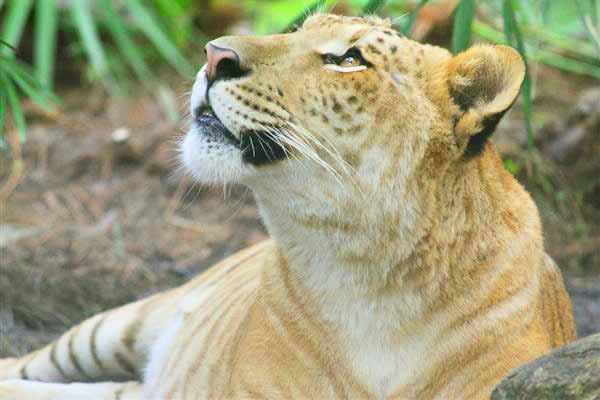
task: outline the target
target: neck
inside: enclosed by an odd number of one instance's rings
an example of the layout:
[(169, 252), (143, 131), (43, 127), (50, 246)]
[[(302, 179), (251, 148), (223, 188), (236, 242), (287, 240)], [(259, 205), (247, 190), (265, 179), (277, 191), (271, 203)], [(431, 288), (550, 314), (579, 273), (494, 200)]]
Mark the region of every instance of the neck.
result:
[[(308, 183), (295, 178), (279, 179), (275, 190), (270, 189), (274, 185), (258, 185), (254, 190), (263, 220), (270, 234), (274, 239), (292, 274), (310, 291), (320, 297), (327, 294), (338, 295), (343, 291), (366, 295), (384, 285), (392, 272), (411, 256), (416, 245), (427, 232), (426, 211), (424, 205), (432, 202), (417, 191), (419, 182), (408, 178), (393, 188), (363, 187), (361, 191), (350, 185), (343, 188), (325, 173)], [(310, 171), (313, 176), (318, 172)]]
[[(323, 185), (301, 185), (297, 182), (278, 186), (276, 191), (257, 189), (255, 193), (266, 226), (277, 245), (293, 278), (315, 298), (324, 300), (348, 298), (377, 299), (418, 288), (432, 302), (436, 296), (448, 296), (445, 286), (452, 285), (457, 291), (460, 284), (448, 281), (450, 276), (457, 277), (460, 282), (475, 265), (472, 259), (488, 259), (498, 252), (498, 246), (509, 246), (513, 244), (489, 240), (494, 237), (500, 237), (499, 231), (506, 228), (504, 214), (513, 212), (503, 204), (499, 204), (495, 195), (501, 190), (506, 190), (506, 180), (498, 179), (498, 172), (488, 164), (497, 162), (497, 156), (490, 150), (478, 160), (462, 166), (460, 171), (435, 171), (435, 176), (408, 177), (401, 186), (382, 190), (373, 189), (367, 195), (349, 191), (325, 190)], [(477, 285), (476, 281), (464, 286), (465, 291)], [(509, 178), (510, 190), (518, 186)], [(469, 280), (477, 276), (470, 273)]]

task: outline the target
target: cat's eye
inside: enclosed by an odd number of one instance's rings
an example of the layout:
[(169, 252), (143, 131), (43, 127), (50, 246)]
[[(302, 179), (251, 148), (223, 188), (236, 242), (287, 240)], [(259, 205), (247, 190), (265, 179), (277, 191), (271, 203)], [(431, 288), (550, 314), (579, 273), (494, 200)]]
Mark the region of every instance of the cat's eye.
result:
[(360, 65), (360, 60), (357, 58), (352, 56), (348, 56), (346, 57), (338, 64), (342, 67), (352, 67)]
[(364, 70), (370, 65), (362, 56), (359, 49), (355, 48), (350, 48), (347, 52), (340, 56), (337, 56), (333, 54), (327, 54), (323, 55), (323, 58), (326, 68), (341, 72), (354, 72)]

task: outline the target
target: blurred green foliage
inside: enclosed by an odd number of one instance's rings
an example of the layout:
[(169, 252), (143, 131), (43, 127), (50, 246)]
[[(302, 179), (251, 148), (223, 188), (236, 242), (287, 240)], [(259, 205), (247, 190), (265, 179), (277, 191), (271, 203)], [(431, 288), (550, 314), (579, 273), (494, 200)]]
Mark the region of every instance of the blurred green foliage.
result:
[[(105, 86), (110, 92), (124, 93), (128, 82), (135, 80), (164, 99), (165, 87), (157, 87), (155, 64), (169, 65), (183, 77), (192, 78), (195, 68), (185, 55), (199, 50), (214, 33), (208, 25), (217, 26), (225, 30), (221, 23), (227, 20), (226, 12), (233, 10), (255, 34), (281, 32), (301, 23), (305, 16), (316, 11), (339, 10), (352, 15), (376, 13), (394, 18), (396, 29), (409, 36), (422, 7), (442, 2), (433, 0), (318, 0), (308, 1), (274, 0), (267, 1), (199, 0), (0, 0), (0, 54), (0, 145), (9, 109), (22, 138), (25, 138), (26, 125), (21, 106), (22, 98), (28, 98), (44, 107), (50, 107), (55, 98), (52, 93), (59, 47), (65, 47), (71, 62), (85, 62), (85, 78)], [(600, 0), (459, 0), (454, 15), (454, 27), (450, 45), (455, 52), (465, 49), (475, 40), (486, 40), (515, 46), (526, 58), (570, 72), (600, 78)], [(523, 97), (530, 148), (533, 144), (532, 108), (532, 81), (528, 74), (523, 91)], [(24, 37), (31, 37), (31, 67), (22, 61), (17, 61), (15, 49), (21, 49)]]

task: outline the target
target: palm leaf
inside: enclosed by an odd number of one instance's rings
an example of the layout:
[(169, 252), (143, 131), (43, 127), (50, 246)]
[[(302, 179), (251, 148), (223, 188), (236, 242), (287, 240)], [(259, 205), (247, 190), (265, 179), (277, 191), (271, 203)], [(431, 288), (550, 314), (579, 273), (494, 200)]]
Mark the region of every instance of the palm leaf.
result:
[(141, 4), (139, 0), (128, 0), (127, 5), (138, 27), (154, 45), (159, 52), (178, 72), (184, 76), (189, 76), (193, 75), (193, 69), (190, 63), (187, 61), (168, 37), (161, 29), (156, 19), (145, 6)]
[(109, 32), (111, 33), (120, 51), (141, 81), (146, 84), (154, 81), (154, 76), (146, 64), (139, 48), (132, 40), (123, 21), (116, 13), (110, 0), (102, 0), (101, 3), (103, 11), (106, 15), (105, 22)]
[(70, 9), (73, 21), (78, 30), (81, 37), (83, 46), (91, 65), (92, 69), (98, 78), (107, 78), (109, 71), (108, 65), (106, 61), (106, 56), (103, 47), (99, 38), (95, 22), (90, 9), (90, 2), (84, 1), (75, 1), (71, 3)]
[[(600, 68), (596, 65), (574, 59), (547, 50), (543, 50), (532, 48), (527, 55), (529, 59), (549, 65), (563, 70), (572, 73), (585, 75), (600, 79)], [(509, 44), (504, 33), (482, 22), (475, 20), (473, 26), (474, 33), (493, 42), (503, 44)], [(576, 52), (584, 49), (581, 43), (577, 49), (577, 43), (569, 43), (569, 45), (561, 46), (558, 48), (567, 48), (571, 51)], [(585, 56), (587, 54), (580, 54)]]
[(457, 8), (453, 23), (452, 48), (453, 53), (457, 53), (466, 49), (470, 46), (471, 39), (472, 25), (474, 20), (476, 5), (475, 0), (461, 0)]
[(9, 107), (12, 109), (16, 127), (17, 127), (19, 134), (20, 141), (23, 142), (25, 141), (26, 129), (26, 124), (17, 93), (15, 87), (8, 77), (4, 74), (0, 74), (0, 85), (4, 90)]
[(36, 74), (40, 82), (50, 90), (52, 87), (55, 62), (55, 54), (58, 23), (58, 9), (55, 0), (42, 0), (36, 2), (36, 14), (34, 36), (34, 62), (36, 69)]
[(526, 67), (522, 89), (523, 109), (525, 116), (525, 122), (527, 133), (527, 145), (530, 152), (534, 147), (534, 138), (532, 126), (532, 89), (531, 80), (527, 63), (527, 56), (522, 35), (519, 28), (514, 11), (514, 3), (510, 0), (504, 0), (503, 5), (502, 12), (504, 24), (504, 28), (507, 42), (512, 45), (514, 43), (517, 49), (524, 59)]
[(283, 31), (285, 33), (290, 32), (294, 30), (298, 27), (302, 25), (307, 18), (318, 10), (323, 8), (327, 2), (324, 0), (318, 0), (303, 10), (303, 12), (294, 19)]
[[(14, 0), (9, 3), (5, 18), (4, 19), (3, 28), (0, 34), (0, 39), (14, 47), (19, 43), (23, 31), (34, 0)], [(0, 48), (0, 53), (11, 56), (15, 54), (6, 48)]]
[[(0, 93), (0, 148), (5, 148), (6, 146), (4, 139), (5, 114), (6, 112), (6, 104), (5, 95), (2, 93)], [(0, 76), (2, 74), (1, 70), (0, 72)]]
[(418, 14), (420, 12), (421, 8), (427, 4), (429, 0), (420, 0), (419, 2), (413, 11), (409, 14), (405, 23), (400, 29), (401, 33), (405, 35), (405, 36), (409, 36), (412, 31), (415, 22)]
[(368, 2), (362, 10), (360, 15), (370, 15), (375, 14), (383, 8), (386, 2), (386, 0), (369, 0)]
[(52, 93), (42, 87), (40, 82), (36, 80), (32, 73), (28, 71), (26, 65), (18, 64), (14, 59), (0, 58), (0, 68), (5, 71), (6, 77), (15, 83), (30, 99), (36, 103), (46, 111), (49, 112), (53, 111), (52, 103), (58, 103), (59, 101)]

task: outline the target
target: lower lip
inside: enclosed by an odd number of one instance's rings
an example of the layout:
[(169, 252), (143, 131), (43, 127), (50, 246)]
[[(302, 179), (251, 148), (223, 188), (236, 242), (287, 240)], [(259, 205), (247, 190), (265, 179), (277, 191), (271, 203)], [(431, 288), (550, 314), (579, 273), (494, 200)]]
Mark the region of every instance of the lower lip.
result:
[(240, 140), (235, 137), (224, 125), (217, 117), (210, 115), (206, 114), (202, 114), (195, 119), (195, 122), (198, 127), (202, 128), (203, 133), (210, 135), (221, 135), (233, 144), (240, 146)]
[(244, 162), (257, 166), (271, 164), (275, 162), (286, 158), (286, 152), (277, 141), (271, 139), (269, 135), (265, 135), (260, 138), (256, 138), (255, 143), (265, 144), (257, 147), (252, 145), (252, 137), (262, 134), (252, 131), (247, 131), (242, 134), (243, 140), (236, 138), (215, 115), (203, 114), (196, 118), (195, 122), (201, 134), (216, 138), (238, 148), (242, 151), (242, 155)]

